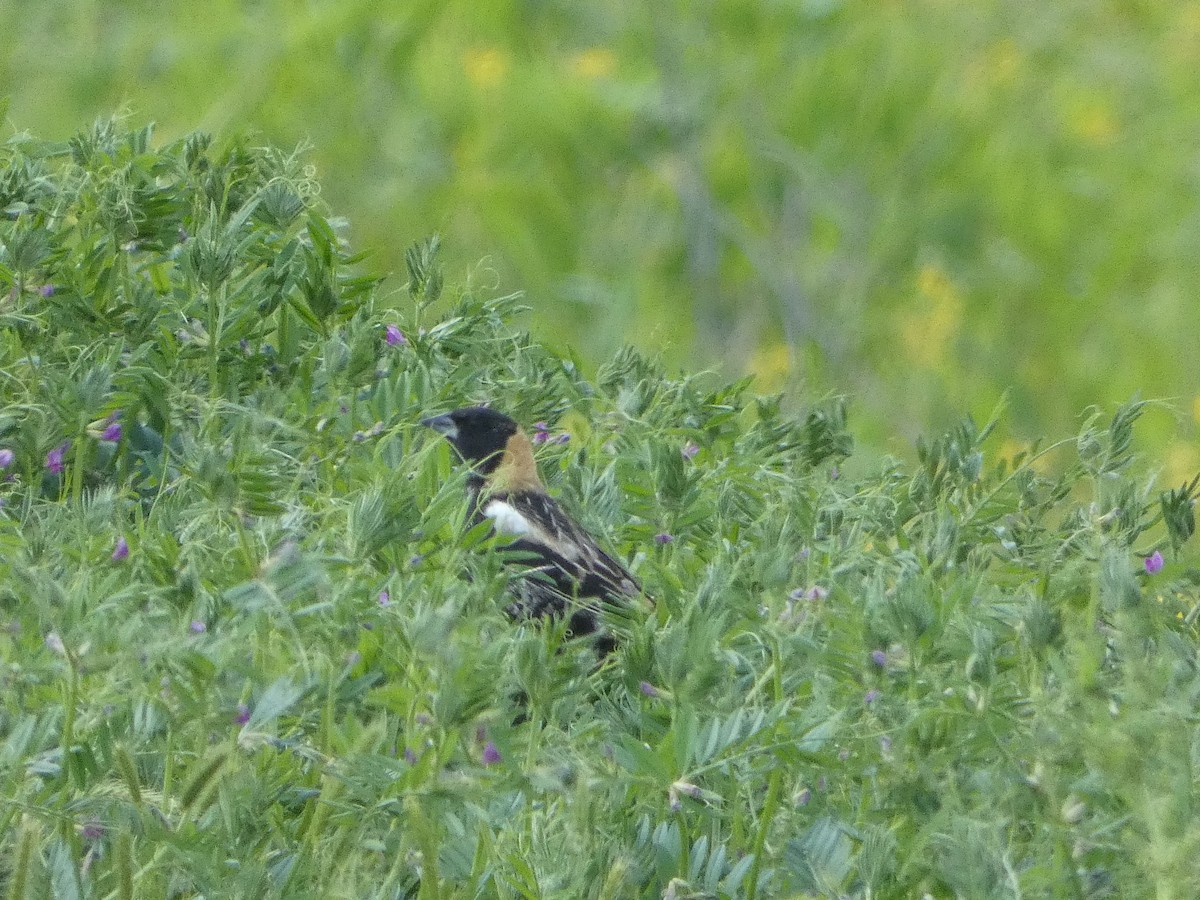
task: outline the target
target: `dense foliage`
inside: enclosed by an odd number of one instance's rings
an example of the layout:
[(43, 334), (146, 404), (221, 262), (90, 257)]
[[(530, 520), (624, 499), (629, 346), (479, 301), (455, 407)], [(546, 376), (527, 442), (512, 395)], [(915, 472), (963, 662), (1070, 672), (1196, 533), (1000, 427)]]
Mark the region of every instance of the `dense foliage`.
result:
[[(1158, 495), (1130, 453), (1140, 401), (1088, 419), (1078, 437), (1005, 460), (988, 448), (995, 420), (921, 442), (915, 468), (884, 459), (844, 466), (853, 449), (839, 398), (811, 403), (798, 417), (741, 383), (671, 376), (632, 350), (619, 352), (593, 379), (508, 325), (518, 300), (443, 282), (433, 239), (410, 248), (404, 288), (361, 275), (301, 158), (240, 143), (218, 150), (200, 135), (154, 150), (150, 133), (100, 125), (62, 145), (15, 139), (0, 149), (0, 659), (0, 882), (8, 897), (918, 897), (1197, 897), (1200, 842), (1197, 620), (1199, 574), (1179, 553), (1194, 531), (1195, 482)], [(548, 435), (537, 454), (550, 489), (639, 574), (657, 605), (612, 622), (624, 644), (603, 667), (560, 632), (506, 621), (502, 557), (480, 531), (464, 531), (463, 481), (444, 444), (415, 425), (422, 415), (485, 399)]]

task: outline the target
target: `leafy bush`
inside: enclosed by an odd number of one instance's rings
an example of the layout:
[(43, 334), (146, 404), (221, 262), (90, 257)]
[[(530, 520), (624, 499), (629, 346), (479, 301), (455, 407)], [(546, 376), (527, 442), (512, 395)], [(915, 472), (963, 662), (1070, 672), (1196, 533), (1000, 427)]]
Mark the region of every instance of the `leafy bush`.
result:
[[(435, 240), (410, 249), (406, 289), (361, 274), (300, 157), (240, 143), (218, 150), (202, 135), (152, 150), (151, 135), (102, 124), (64, 145), (10, 140), (0, 174), (1, 377), (0, 498), (0, 872), (9, 896), (686, 897), (1197, 896), (1200, 819), (1192, 799), (1199, 756), (1196, 573), (1179, 554), (1194, 529), (1195, 482), (1157, 497), (1130, 454), (1141, 401), (1088, 420), (1078, 438), (1002, 461), (983, 450), (996, 422), (963, 425), (919, 446), (919, 466), (852, 460), (843, 401), (828, 397), (796, 415), (740, 383), (671, 376), (633, 351), (619, 353), (594, 380), (509, 326), (519, 299), (442, 285)], [(511, 623), (503, 617), (505, 572), (487, 536), (464, 530), (463, 478), (443, 443), (415, 426), (421, 415), (484, 399), (564, 439), (543, 442), (538, 457), (549, 487), (634, 568), (656, 600), (655, 611), (614, 621), (624, 645), (603, 668), (555, 628)]]

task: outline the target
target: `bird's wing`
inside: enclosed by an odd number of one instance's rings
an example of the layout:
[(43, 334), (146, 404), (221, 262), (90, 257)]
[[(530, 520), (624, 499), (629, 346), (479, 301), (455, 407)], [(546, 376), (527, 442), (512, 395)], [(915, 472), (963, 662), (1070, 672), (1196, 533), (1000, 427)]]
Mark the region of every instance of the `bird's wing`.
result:
[(641, 592), (641, 586), (635, 577), (596, 544), (595, 540), (572, 519), (552, 497), (541, 491), (520, 491), (489, 495), (482, 500), (481, 513), (493, 522), (496, 531), (514, 537), (512, 549), (530, 554), (529, 567), (545, 573), (556, 583), (559, 590), (569, 595), (610, 600), (636, 595)]

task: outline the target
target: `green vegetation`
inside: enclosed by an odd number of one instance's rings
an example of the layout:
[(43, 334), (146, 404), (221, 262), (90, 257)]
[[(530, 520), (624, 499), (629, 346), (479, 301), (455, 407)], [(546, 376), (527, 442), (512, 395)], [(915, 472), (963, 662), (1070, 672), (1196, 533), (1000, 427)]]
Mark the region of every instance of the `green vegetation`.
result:
[[(860, 461), (861, 477), (838, 472), (852, 450), (840, 399), (812, 403), (795, 419), (739, 382), (666, 377), (655, 363), (624, 349), (588, 381), (578, 366), (509, 327), (517, 300), (443, 282), (434, 240), (410, 248), (404, 294), (359, 272), (301, 158), (236, 142), (219, 150), (199, 135), (154, 150), (149, 135), (102, 124), (64, 144), (11, 140), (0, 157), (0, 466), (0, 884), (7, 897), (918, 897), (1197, 897), (1196, 763), (1198, 573), (1179, 552), (1193, 532), (1196, 482), (1158, 496), (1130, 453), (1141, 402), (1088, 418), (1077, 439), (998, 461), (985, 428), (968, 421), (921, 445), (917, 466)], [(614, 622), (625, 643), (604, 668), (555, 629), (510, 623), (503, 617), (505, 571), (484, 534), (464, 531), (463, 483), (443, 442), (414, 426), (420, 415), (483, 399), (570, 437), (538, 450), (550, 488), (632, 565), (656, 600), (655, 612)], [(528, 722), (518, 723), (517, 691), (528, 694)], [(1039, 462), (1054, 454), (1061, 474), (1043, 475)]]
[(450, 281), (526, 293), (529, 329), (553, 348), (575, 348), (590, 375), (626, 341), (663, 358), (670, 371), (755, 372), (764, 391), (845, 392), (855, 399), (855, 430), (863, 441), (902, 454), (929, 428), (945, 429), (965, 410), (982, 420), (1007, 390), (1016, 450), (1038, 436), (1076, 430), (1079, 411), (1095, 403), (1109, 408), (1133, 395), (1173, 398), (1186, 417), (1149, 416), (1138, 432), (1176, 482), (1200, 468), (1200, 371), (1195, 360), (1195, 298), (1200, 295), (1194, 139), (1200, 128), (1200, 17), (1194, 4), (1130, 0), (1060, 0), (1050, 3), (842, 0), (725, 0), (591, 3), (322, 0), (223, 0), (205, 5), (12, 0), (0, 6), (0, 96), (10, 96), (9, 128), (64, 139), (82, 124), (125, 107), (173, 140), (199, 127), (222, 134), (250, 129), (262, 143), (291, 147), (310, 137), (328, 203), (352, 219), (354, 246), (372, 252), (376, 270), (404, 272), (404, 249), (434, 231), (442, 232)]

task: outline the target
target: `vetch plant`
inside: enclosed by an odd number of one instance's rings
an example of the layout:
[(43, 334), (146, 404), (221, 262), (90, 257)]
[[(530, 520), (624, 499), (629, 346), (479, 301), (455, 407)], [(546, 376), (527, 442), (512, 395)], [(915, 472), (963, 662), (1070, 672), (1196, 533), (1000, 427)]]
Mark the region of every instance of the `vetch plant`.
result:
[[(512, 327), (524, 299), (445, 281), (434, 238), (410, 248), (404, 292), (363, 270), (300, 154), (196, 135), (156, 147), (152, 133), (103, 122), (60, 146), (22, 137), (0, 146), (0, 294), (22, 301), (0, 312), (0, 458), (6, 503), (0, 510), (0, 658), (0, 871), (10, 887), (75, 896), (266, 893), (359, 897), (549, 895), (568, 884), (582, 896), (840, 897), (1200, 896), (1194, 861), (1200, 818), (1189, 803), (1198, 675), (1193, 506), (1200, 480), (1157, 491), (1131, 448), (1142, 401), (1086, 417), (1080, 435), (1013, 456), (998, 449), (1001, 414), (920, 439), (913, 464), (855, 454), (845, 400), (829, 396), (797, 408), (710, 375), (671, 377), (653, 360), (626, 349), (585, 379), (577, 365)], [(515, 622), (506, 614), (515, 549), (471, 523), (463, 473), (417, 419), (487, 399), (529, 426), (549, 491), (644, 582), (654, 609), (602, 611), (621, 644), (601, 667), (560, 622)]]

